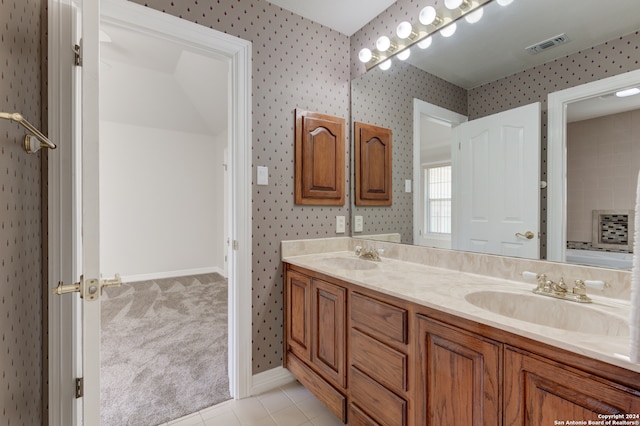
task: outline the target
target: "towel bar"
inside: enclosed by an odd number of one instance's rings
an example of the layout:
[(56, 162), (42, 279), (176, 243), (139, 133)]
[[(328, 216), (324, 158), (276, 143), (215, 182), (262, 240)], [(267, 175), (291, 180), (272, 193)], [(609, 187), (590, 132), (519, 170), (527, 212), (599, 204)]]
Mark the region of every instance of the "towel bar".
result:
[(56, 145), (50, 141), (47, 137), (31, 124), (19, 113), (10, 113), (0, 112), (0, 118), (11, 120), (20, 124), (33, 134), (37, 138), (40, 143), (34, 142), (29, 134), (25, 136), (24, 144), (25, 150), (29, 153), (35, 153), (41, 148), (56, 149)]

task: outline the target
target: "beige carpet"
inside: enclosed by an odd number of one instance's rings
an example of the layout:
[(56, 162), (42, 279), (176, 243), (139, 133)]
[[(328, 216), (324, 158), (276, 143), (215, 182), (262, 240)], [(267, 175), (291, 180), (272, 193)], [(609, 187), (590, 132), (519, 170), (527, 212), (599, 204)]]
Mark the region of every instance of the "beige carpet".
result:
[(123, 284), (122, 288), (107, 288), (102, 300), (101, 395), (101, 426), (151, 426), (172, 420), (230, 399), (227, 369), (227, 280), (217, 274), (202, 275)]

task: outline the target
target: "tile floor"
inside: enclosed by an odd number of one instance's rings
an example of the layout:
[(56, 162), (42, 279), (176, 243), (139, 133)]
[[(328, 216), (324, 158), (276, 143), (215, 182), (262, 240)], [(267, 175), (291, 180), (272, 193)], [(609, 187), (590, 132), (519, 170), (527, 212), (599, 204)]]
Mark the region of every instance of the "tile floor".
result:
[(293, 382), (271, 391), (249, 398), (241, 400), (231, 400), (203, 410), (197, 413), (160, 425), (161, 426), (314, 426), (337, 426), (344, 425), (307, 390), (297, 382)]

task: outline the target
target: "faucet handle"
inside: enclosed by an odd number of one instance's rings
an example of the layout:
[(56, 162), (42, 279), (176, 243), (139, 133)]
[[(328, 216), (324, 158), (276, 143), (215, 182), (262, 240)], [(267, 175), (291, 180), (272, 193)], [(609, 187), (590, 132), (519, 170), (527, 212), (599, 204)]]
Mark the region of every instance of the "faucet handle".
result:
[(359, 256), (361, 253), (363, 249), (363, 247), (359, 245), (356, 245), (355, 248), (355, 254)]

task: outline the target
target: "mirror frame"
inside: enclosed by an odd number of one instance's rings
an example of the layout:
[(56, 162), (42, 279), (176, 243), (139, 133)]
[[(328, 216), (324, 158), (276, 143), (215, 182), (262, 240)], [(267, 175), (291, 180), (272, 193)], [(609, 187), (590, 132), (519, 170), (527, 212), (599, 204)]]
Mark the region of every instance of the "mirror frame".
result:
[(567, 190), (566, 175), (567, 171), (566, 128), (567, 106), (571, 103), (608, 94), (618, 90), (634, 86), (640, 86), (640, 69), (638, 69), (552, 93), (548, 95), (547, 181), (547, 261), (566, 262), (567, 215), (566, 210)]

